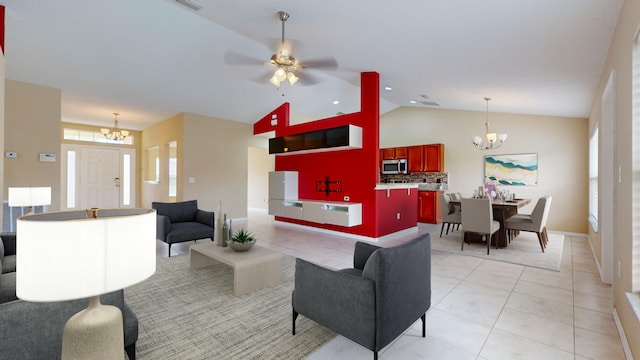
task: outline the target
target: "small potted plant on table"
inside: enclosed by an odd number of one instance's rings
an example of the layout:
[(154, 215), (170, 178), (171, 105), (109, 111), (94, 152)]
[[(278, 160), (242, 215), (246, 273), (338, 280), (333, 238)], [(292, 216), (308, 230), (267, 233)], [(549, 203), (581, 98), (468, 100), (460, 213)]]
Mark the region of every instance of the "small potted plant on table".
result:
[(240, 230), (230, 237), (227, 243), (230, 248), (234, 250), (239, 252), (248, 250), (255, 245), (256, 241), (255, 236), (244, 229), (240, 229)]

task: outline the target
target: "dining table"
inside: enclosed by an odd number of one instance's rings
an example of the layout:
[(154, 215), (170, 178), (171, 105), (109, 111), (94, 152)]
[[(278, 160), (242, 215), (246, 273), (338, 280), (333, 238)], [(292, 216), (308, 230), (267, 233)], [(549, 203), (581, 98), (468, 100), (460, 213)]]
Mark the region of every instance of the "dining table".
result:
[[(523, 198), (515, 198), (511, 200), (497, 199), (492, 199), (493, 218), (500, 223), (500, 229), (497, 233), (494, 241), (496, 247), (508, 247), (507, 229), (505, 227), (505, 220), (518, 213), (518, 209), (531, 203), (531, 199)], [(456, 206), (461, 206), (461, 200), (450, 200), (448, 204)]]

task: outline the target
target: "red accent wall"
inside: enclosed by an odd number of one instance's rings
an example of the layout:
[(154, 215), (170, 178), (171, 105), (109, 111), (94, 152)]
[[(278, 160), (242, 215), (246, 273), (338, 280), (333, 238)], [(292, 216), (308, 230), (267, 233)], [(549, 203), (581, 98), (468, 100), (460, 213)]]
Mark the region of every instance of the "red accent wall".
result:
[[(314, 153), (279, 155), (275, 157), (275, 171), (291, 170), (299, 172), (299, 198), (306, 200), (333, 201), (344, 201), (344, 196), (349, 196), (349, 202), (362, 203), (363, 221), (362, 226), (346, 227), (314, 223), (286, 218), (277, 217), (278, 220), (375, 238), (416, 225), (417, 221), (417, 191), (412, 192), (413, 202), (386, 207), (393, 202), (386, 199), (380, 203), (386, 205), (379, 208), (375, 187), (379, 180), (379, 99), (380, 95), (379, 74), (375, 72), (362, 72), (361, 77), (361, 111), (296, 125), (288, 126), (288, 103), (286, 103), (254, 124), (254, 134), (275, 130), (277, 137), (330, 128), (351, 124), (363, 128), (363, 149), (355, 149)], [(328, 193), (316, 191), (316, 182), (325, 180), (328, 175), (330, 181), (341, 181), (343, 191)], [(396, 210), (400, 207), (404, 208), (402, 222), (384, 220), (379, 223), (379, 218), (388, 219), (392, 216), (396, 220)], [(270, 125), (271, 117), (276, 112), (279, 119), (282, 115), (287, 120), (286, 124)], [(405, 221), (406, 204), (412, 204), (413, 215), (408, 214)], [(286, 118), (278, 111), (286, 111)], [(407, 219), (413, 219), (412, 223)]]
[(289, 126), (290, 104), (287, 101), (280, 106), (254, 124), (254, 135), (272, 131), (275, 131), (285, 129)]
[(0, 6), (0, 49), (4, 55), (5, 35), (5, 6)]

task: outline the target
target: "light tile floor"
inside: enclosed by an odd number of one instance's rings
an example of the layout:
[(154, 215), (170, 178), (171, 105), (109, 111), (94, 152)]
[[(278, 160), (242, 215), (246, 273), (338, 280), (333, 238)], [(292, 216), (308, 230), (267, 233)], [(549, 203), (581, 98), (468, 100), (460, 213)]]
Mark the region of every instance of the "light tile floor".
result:
[[(612, 298), (611, 287), (600, 282), (595, 262), (586, 238), (566, 236), (560, 272), (435, 251), (432, 255), (432, 305), (427, 314), (427, 338), (421, 338), (420, 319), (401, 336), (380, 352), (380, 359), (608, 359), (625, 359), (622, 346), (613, 318), (611, 308)], [(261, 211), (249, 211), (249, 221), (233, 225), (246, 228), (257, 236), (260, 245), (275, 249), (285, 254), (302, 258), (333, 268), (351, 267), (355, 239), (326, 234), (274, 222), (272, 217)], [(372, 353), (340, 335), (307, 357), (314, 360), (335, 359), (372, 359)], [(378, 242), (382, 246), (389, 246), (406, 241), (422, 233), (440, 231), (439, 226), (420, 224), (417, 232)], [(191, 243), (173, 245), (172, 254), (186, 254)], [(158, 241), (157, 256), (167, 256), (167, 245)]]

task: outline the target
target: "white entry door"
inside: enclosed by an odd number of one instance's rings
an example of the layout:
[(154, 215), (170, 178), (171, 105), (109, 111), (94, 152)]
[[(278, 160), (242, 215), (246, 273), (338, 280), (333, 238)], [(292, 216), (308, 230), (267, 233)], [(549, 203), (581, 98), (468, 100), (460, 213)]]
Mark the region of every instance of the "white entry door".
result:
[(82, 148), (81, 153), (82, 164), (80, 168), (81, 172), (80, 183), (80, 208), (86, 209), (91, 208), (116, 208), (120, 207), (120, 176), (119, 150), (115, 149), (95, 148)]

